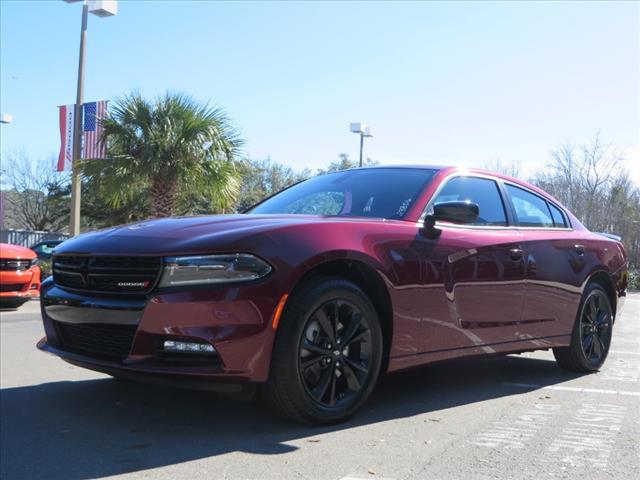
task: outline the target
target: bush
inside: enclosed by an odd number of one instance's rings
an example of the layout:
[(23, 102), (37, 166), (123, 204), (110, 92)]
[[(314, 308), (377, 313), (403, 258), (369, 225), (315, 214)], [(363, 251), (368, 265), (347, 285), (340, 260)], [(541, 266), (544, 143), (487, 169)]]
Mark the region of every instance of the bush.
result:
[(40, 260), (38, 264), (40, 268), (41, 272), (41, 279), (42, 281), (52, 274), (52, 269), (51, 260)]
[(640, 290), (640, 270), (633, 270), (633, 269), (629, 271), (629, 277), (628, 288), (631, 290)]

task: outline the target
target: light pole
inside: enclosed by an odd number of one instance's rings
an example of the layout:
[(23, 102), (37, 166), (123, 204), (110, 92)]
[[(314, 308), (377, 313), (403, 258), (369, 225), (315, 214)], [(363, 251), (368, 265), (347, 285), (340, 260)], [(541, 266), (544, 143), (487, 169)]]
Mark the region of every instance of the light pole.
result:
[(359, 167), (363, 167), (363, 152), (364, 138), (368, 138), (373, 137), (370, 130), (370, 127), (361, 122), (357, 122), (353, 123), (350, 123), (350, 130), (352, 133), (356, 133), (360, 135), (359, 165)]
[[(5, 192), (0, 191), (0, 230), (4, 230), (5, 208)], [(6, 114), (2, 113), (4, 114), (0, 114), (0, 124), (10, 124), (13, 119), (12, 115)], [(4, 174), (4, 170), (0, 170), (1, 173)]]
[(82, 139), (82, 123), (81, 119), (84, 90), (85, 49), (88, 14), (90, 12), (95, 15), (101, 17), (113, 16), (117, 14), (117, 0), (63, 0), (67, 3), (75, 3), (79, 1), (83, 1), (79, 55), (76, 102), (74, 116), (73, 151), (72, 174), (72, 184), (70, 214), (70, 231), (72, 237), (80, 234), (81, 178), (77, 164), (81, 157)]

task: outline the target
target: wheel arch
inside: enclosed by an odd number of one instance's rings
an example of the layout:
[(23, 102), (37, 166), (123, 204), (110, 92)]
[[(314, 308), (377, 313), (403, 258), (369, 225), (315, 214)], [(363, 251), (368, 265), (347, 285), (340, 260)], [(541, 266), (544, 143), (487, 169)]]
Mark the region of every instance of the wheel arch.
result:
[(606, 292), (612, 307), (614, 315), (614, 320), (616, 315), (617, 307), (617, 296), (613, 281), (610, 274), (605, 270), (597, 270), (590, 275), (585, 283), (585, 287), (587, 284), (594, 283), (600, 285)]
[(353, 282), (364, 292), (372, 303), (379, 317), (383, 338), (383, 355), (381, 367), (381, 371), (386, 373), (393, 334), (393, 308), (389, 292), (382, 277), (374, 267), (362, 260), (350, 258), (333, 258), (316, 264), (301, 276), (295, 283), (291, 291), (292, 295), (310, 281), (321, 276), (339, 277)]

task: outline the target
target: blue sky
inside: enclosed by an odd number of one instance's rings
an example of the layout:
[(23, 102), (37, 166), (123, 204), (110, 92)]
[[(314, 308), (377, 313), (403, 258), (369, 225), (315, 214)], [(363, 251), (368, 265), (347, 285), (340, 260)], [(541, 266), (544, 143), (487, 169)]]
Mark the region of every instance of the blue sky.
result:
[[(550, 149), (563, 142), (581, 143), (598, 132), (625, 152), (640, 183), (640, 8), (638, 2), (446, 2), (284, 2), (120, 1), (118, 16), (104, 19), (89, 16), (85, 100), (113, 99), (136, 88), (149, 97), (170, 90), (188, 93), (200, 100), (223, 106), (247, 139), (246, 154), (256, 158), (270, 157), (297, 168), (325, 166), (343, 151), (357, 158), (358, 138), (347, 131), (350, 120), (370, 123), (374, 137), (366, 142), (365, 154), (383, 163), (444, 163), (480, 165), (494, 159), (521, 161), (529, 171), (544, 166)], [(13, 124), (0, 126), (2, 154), (21, 147), (34, 156), (58, 152), (57, 105), (74, 103), (81, 6), (60, 1), (0, 1), (1, 57), (1, 112), (14, 115)]]

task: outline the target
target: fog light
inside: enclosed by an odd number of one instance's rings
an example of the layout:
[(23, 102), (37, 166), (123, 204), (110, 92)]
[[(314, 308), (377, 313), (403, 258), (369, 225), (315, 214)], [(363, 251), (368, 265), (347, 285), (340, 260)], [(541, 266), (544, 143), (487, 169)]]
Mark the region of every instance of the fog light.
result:
[(210, 354), (215, 354), (216, 352), (215, 348), (211, 345), (207, 343), (186, 342), (174, 341), (165, 341), (163, 344), (163, 350), (168, 352), (177, 353), (187, 353)]

